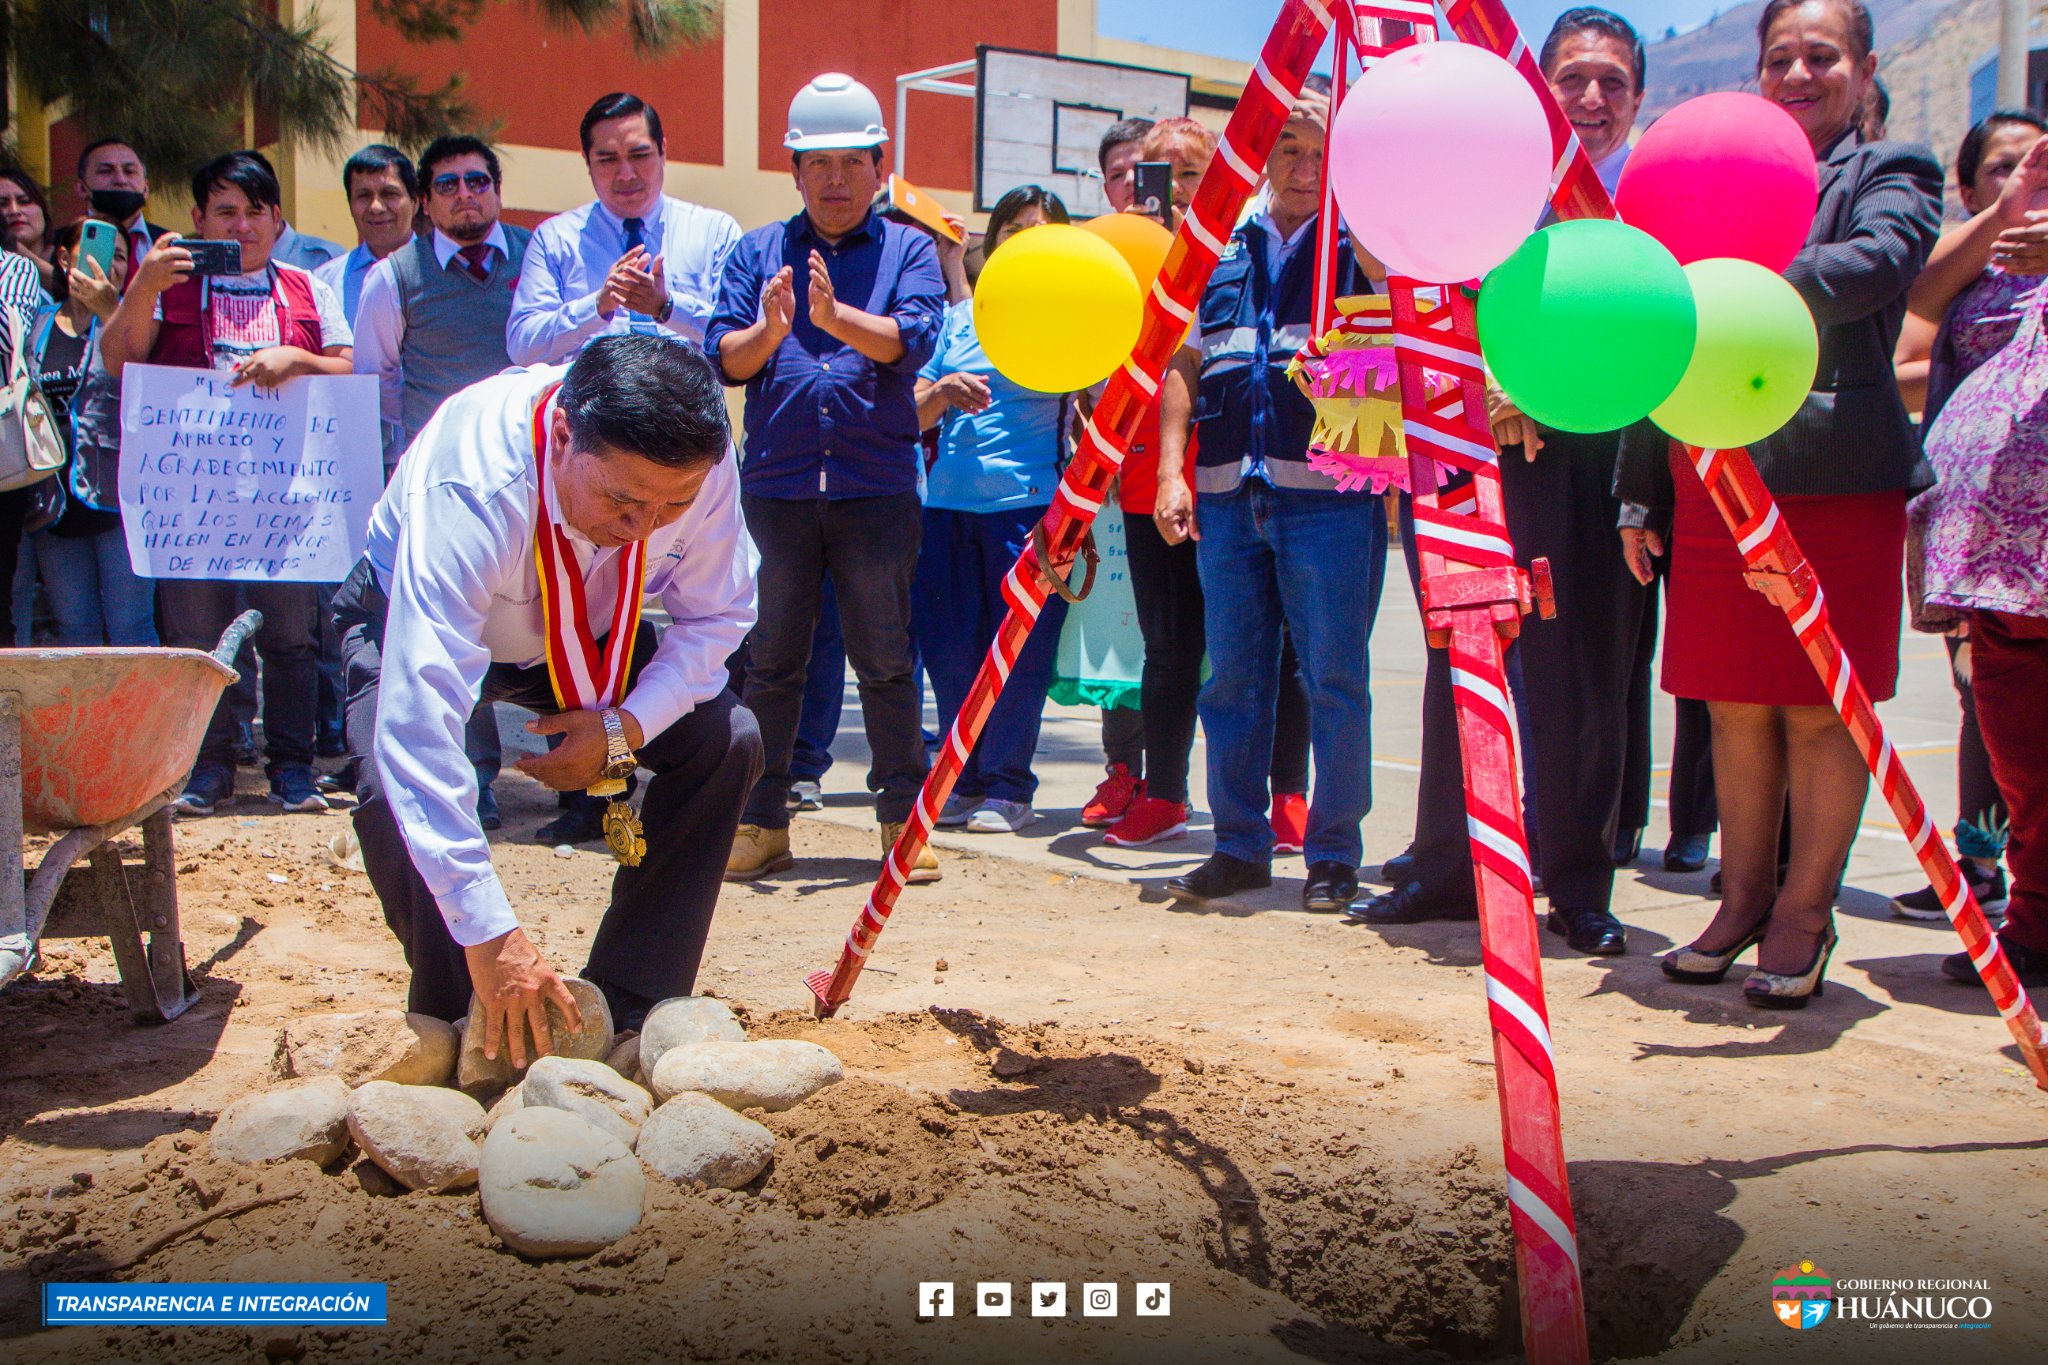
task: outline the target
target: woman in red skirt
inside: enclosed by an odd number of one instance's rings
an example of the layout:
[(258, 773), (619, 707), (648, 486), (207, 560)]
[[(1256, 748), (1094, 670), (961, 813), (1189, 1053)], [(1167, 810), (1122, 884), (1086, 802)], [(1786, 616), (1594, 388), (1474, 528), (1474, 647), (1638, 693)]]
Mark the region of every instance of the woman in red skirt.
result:
[[(1871, 16), (1861, 0), (1771, 0), (1759, 22), (1759, 90), (1798, 120), (1814, 147), (1821, 188), (1809, 244), (1786, 270), (1820, 326), (1820, 357), (1815, 389), (1787, 427), (1751, 448), (1752, 458), (1822, 586), (1844, 648), (1874, 701), (1892, 697), (1898, 673), (1906, 496), (1931, 482), (1916, 434), (1892, 381), (1891, 362), (1910, 287), (1938, 235), (1942, 176), (1925, 147), (1862, 138), (1855, 123), (1876, 69)], [(1616, 487), (1621, 498), (1670, 517), (1672, 556), (1662, 682), (1666, 691), (1709, 704), (1721, 814), (1723, 901), (1697, 941), (1666, 956), (1662, 969), (1676, 981), (1718, 983), (1744, 949), (1757, 945), (1757, 967), (1744, 983), (1745, 999), (1769, 1008), (1801, 1008), (1819, 989), (1835, 941), (1832, 901), (1868, 792), (1867, 768), (1779, 609), (1746, 586), (1743, 559), (1683, 453), (1659, 433), (1638, 427), (1624, 441)], [(1662, 550), (1657, 531), (1636, 526), (1622, 531), (1632, 568), (1649, 582), (1647, 553)], [(1778, 884), (1780, 819), (1789, 797), (1792, 837), (1783, 884)]]

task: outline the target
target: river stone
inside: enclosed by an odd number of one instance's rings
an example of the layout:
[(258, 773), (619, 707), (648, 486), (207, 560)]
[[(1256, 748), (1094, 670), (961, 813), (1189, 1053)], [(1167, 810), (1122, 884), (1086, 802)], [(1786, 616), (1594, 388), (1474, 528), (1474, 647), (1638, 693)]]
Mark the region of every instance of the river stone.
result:
[(662, 1102), (683, 1091), (701, 1091), (736, 1110), (757, 1107), (773, 1112), (791, 1108), (819, 1090), (842, 1079), (845, 1072), (838, 1058), (817, 1044), (799, 1040), (769, 1040), (758, 1042), (704, 1042), (669, 1051), (652, 1073), (654, 1095)]
[(402, 1085), (375, 1080), (356, 1089), (349, 1098), (348, 1131), (372, 1162), (409, 1189), (436, 1191), (462, 1188), (475, 1183), (487, 1118), (480, 1103), (460, 1091), (439, 1087)]
[(766, 1166), (774, 1153), (774, 1136), (768, 1128), (731, 1110), (710, 1095), (686, 1090), (661, 1105), (640, 1128), (636, 1151), (646, 1168), (679, 1184), (700, 1181), (709, 1187), (732, 1189), (749, 1184)]
[[(553, 1041), (550, 1055), (601, 1060), (609, 1049), (613, 1031), (610, 1012), (598, 988), (579, 978), (562, 977), (582, 1015), (582, 1029), (571, 1032), (558, 1006), (551, 1000), (545, 1004)], [(457, 1072), (458, 1087), (474, 1095), (487, 1095), (519, 1080), (520, 1073), (512, 1064), (509, 1047), (501, 1045), (496, 1060), (486, 1059), (483, 1049), (483, 1005), (474, 996), (462, 1035), (462, 1045)], [(536, 1053), (529, 1037), (525, 1051), (530, 1063)]]
[(407, 1085), (446, 1085), (455, 1073), (460, 1034), (452, 1023), (430, 1016), (387, 1008), (354, 1012), (319, 1014), (291, 1021), (279, 1030), (272, 1069), (282, 1078), (334, 1075), (353, 1088), (375, 1080)]
[(505, 1116), (484, 1140), (479, 1179), (482, 1206), (489, 1226), (514, 1250), (533, 1257), (577, 1256), (594, 1252), (628, 1234), (640, 1221), (645, 1181), (640, 1162), (623, 1143), (574, 1115), (559, 1109), (522, 1107)]
[(636, 1031), (627, 1031), (616, 1036), (604, 1059), (605, 1063), (621, 1076), (636, 1081), (641, 1068), (640, 1047), (640, 1034)]
[(746, 1040), (746, 1032), (725, 1002), (707, 997), (683, 996), (662, 1001), (649, 1012), (640, 1034), (639, 1065), (650, 1078), (663, 1055), (675, 1047), (710, 1041), (740, 1043)]
[(339, 1079), (329, 1076), (288, 1085), (237, 1100), (223, 1109), (210, 1132), (210, 1151), (216, 1159), (245, 1164), (259, 1164), (300, 1158), (324, 1167), (347, 1151), (349, 1088)]
[(606, 1063), (549, 1056), (533, 1063), (520, 1086), (523, 1107), (549, 1107), (573, 1113), (631, 1146), (653, 1107), (651, 1096), (641, 1087), (620, 1075)]
[(486, 1131), (490, 1130), (507, 1114), (523, 1106), (523, 1085), (514, 1085), (505, 1091), (491, 1106), (486, 1113), (485, 1120)]

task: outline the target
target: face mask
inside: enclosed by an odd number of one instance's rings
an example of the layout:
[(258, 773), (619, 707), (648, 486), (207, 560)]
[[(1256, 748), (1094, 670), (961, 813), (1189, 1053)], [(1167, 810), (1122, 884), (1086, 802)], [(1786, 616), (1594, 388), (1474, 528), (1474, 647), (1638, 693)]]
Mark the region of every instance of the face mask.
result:
[(124, 223), (144, 207), (147, 197), (141, 192), (123, 189), (97, 189), (90, 192), (90, 203), (94, 213), (118, 223)]

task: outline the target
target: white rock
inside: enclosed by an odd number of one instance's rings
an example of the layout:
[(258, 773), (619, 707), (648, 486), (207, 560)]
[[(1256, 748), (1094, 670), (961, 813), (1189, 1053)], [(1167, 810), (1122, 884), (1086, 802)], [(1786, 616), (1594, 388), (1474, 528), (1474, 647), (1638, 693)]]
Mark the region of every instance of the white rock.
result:
[(533, 1257), (585, 1255), (630, 1233), (641, 1217), (645, 1179), (639, 1160), (618, 1139), (559, 1109), (522, 1107), (506, 1115), (484, 1141), (479, 1177), (482, 1205), (489, 1225), (512, 1249)]
[(572, 1113), (631, 1146), (653, 1107), (651, 1096), (643, 1088), (618, 1074), (606, 1063), (581, 1059), (546, 1057), (532, 1064), (520, 1086), (522, 1107), (549, 1107)]
[(636, 1151), (647, 1169), (682, 1185), (696, 1180), (715, 1188), (739, 1188), (756, 1178), (774, 1155), (774, 1136), (768, 1128), (731, 1110), (707, 1094), (687, 1090), (668, 1100), (640, 1127)]
[(706, 1042), (675, 1049), (664, 1055), (652, 1074), (654, 1094), (662, 1102), (683, 1091), (701, 1091), (736, 1110), (758, 1107), (772, 1112), (789, 1109), (819, 1090), (842, 1079), (845, 1072), (838, 1058), (817, 1044), (799, 1040), (768, 1040), (759, 1042)]
[(636, 1031), (629, 1031), (617, 1035), (604, 1059), (605, 1064), (629, 1080), (636, 1080), (641, 1065), (640, 1050), (640, 1034)]
[(352, 1092), (347, 1123), (350, 1135), (376, 1165), (408, 1189), (439, 1191), (466, 1187), (475, 1183), (487, 1118), (480, 1103), (462, 1092), (441, 1087), (401, 1085), (386, 1081), (372, 1081)]
[(210, 1151), (215, 1158), (247, 1165), (301, 1158), (325, 1167), (348, 1149), (348, 1087), (335, 1077), (321, 1077), (246, 1097), (229, 1104), (217, 1118), (210, 1134)]
[(685, 996), (662, 1001), (650, 1010), (640, 1032), (639, 1066), (651, 1077), (662, 1056), (675, 1047), (704, 1042), (744, 1042), (746, 1037), (745, 1031), (729, 1007), (722, 1001), (707, 997)]
[(455, 1025), (434, 1017), (388, 1009), (315, 1015), (293, 1020), (279, 1030), (272, 1067), (283, 1078), (335, 1075), (352, 1088), (376, 1080), (408, 1085), (445, 1085), (454, 1077), (460, 1038)]
[[(579, 978), (563, 977), (564, 982), (578, 1006), (583, 1027), (572, 1032), (558, 1006), (551, 1000), (545, 1005), (552, 1036), (551, 1055), (601, 1060), (609, 1049), (613, 1032), (610, 1012), (598, 988)], [(509, 1047), (501, 1035), (495, 1060), (484, 1056), (483, 1005), (474, 996), (462, 1035), (462, 1045), (457, 1072), (458, 1087), (475, 1095), (487, 1095), (518, 1080), (521, 1072), (513, 1066)], [(536, 1054), (530, 1037), (525, 1040), (525, 1055), (530, 1064)]]
[(507, 1114), (523, 1106), (522, 1085), (515, 1085), (506, 1090), (492, 1105), (485, 1115), (486, 1131), (494, 1127)]

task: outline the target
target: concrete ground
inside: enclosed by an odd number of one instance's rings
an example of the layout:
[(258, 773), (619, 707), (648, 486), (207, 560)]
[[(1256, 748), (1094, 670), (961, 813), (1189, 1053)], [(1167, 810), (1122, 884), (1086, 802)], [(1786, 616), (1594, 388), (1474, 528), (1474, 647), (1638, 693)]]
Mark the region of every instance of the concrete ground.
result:
[[(1195, 812), (1187, 838), (1139, 849), (1110, 848), (1077, 818), (1104, 773), (1098, 710), (1049, 704), (1039, 747), (1037, 821), (1018, 834), (939, 833), (936, 846), (996, 851), (1060, 871), (1127, 881), (1151, 888), (1199, 863), (1212, 849), (1206, 794), (1206, 748), (1198, 733), (1190, 778)], [(1365, 880), (1375, 885), (1378, 862), (1404, 849), (1412, 833), (1419, 768), (1424, 642), (1418, 612), (1401, 566), (1392, 562), (1372, 644), (1374, 808), (1364, 824)], [(1905, 632), (1899, 695), (1879, 708), (1884, 725), (1940, 828), (1946, 831), (1956, 816), (1955, 754), (1960, 714), (1940, 637)], [(1674, 916), (1655, 915), (1683, 943), (1705, 922), (1701, 904), (1712, 869), (1688, 876), (1664, 872), (1660, 857), (1667, 835), (1665, 799), (1673, 717), (1671, 697), (1655, 695), (1653, 806), (1641, 860), (1617, 879), (1614, 909), (1630, 925), (1646, 924), (1645, 913), (1692, 907)], [(1889, 807), (1873, 794), (1868, 802), (1839, 906), (1848, 915), (1893, 926), (1925, 951), (1950, 951), (1947, 928), (1891, 921), (1887, 901), (1926, 883)], [(850, 679), (834, 765), (825, 777), (826, 810), (802, 818), (873, 827), (873, 814), (865, 786), (867, 754), (856, 697)], [(1274, 888), (1236, 898), (1246, 909), (1298, 909), (1302, 859), (1276, 859)], [(803, 853), (799, 821), (795, 848)], [(927, 706), (926, 726), (937, 727)]]

